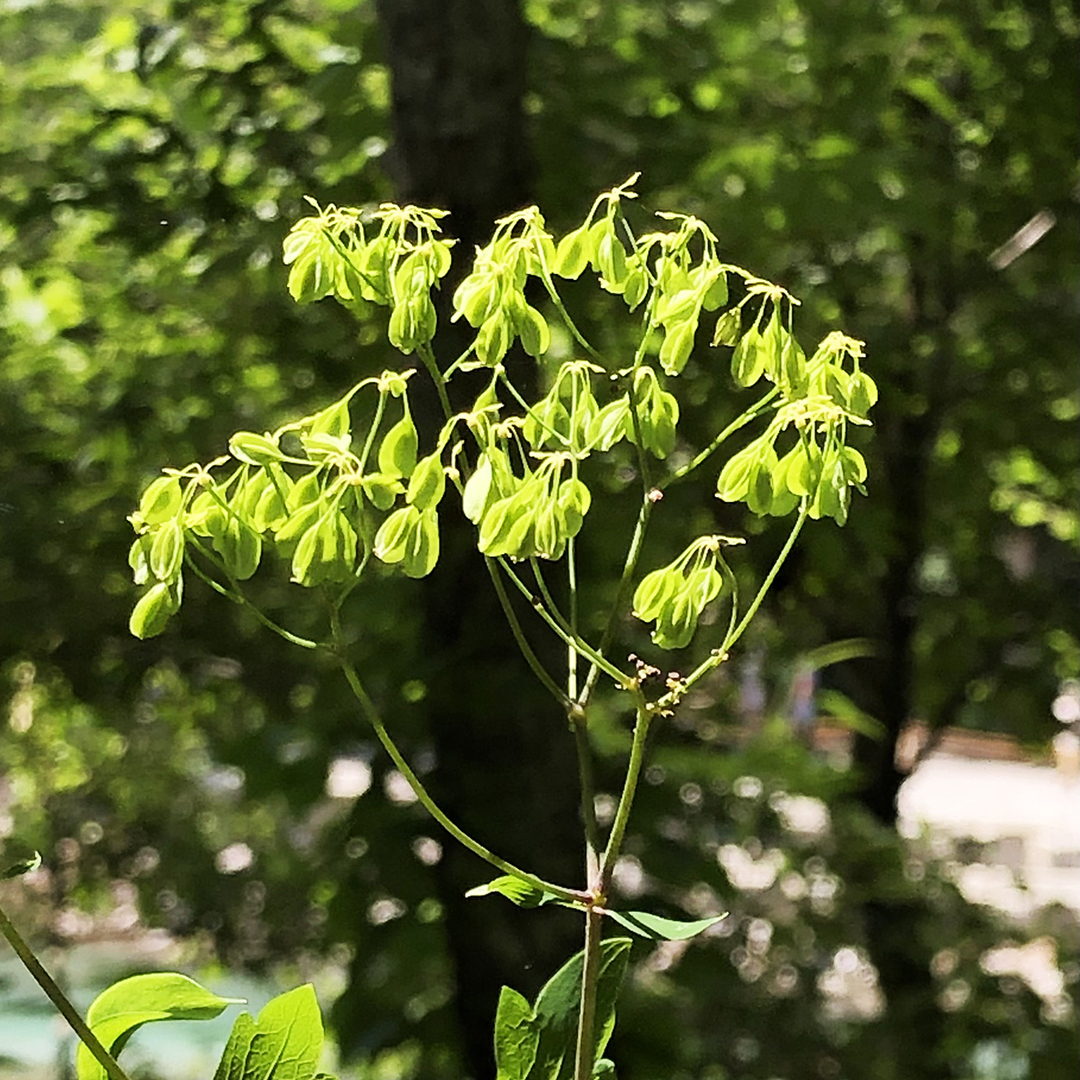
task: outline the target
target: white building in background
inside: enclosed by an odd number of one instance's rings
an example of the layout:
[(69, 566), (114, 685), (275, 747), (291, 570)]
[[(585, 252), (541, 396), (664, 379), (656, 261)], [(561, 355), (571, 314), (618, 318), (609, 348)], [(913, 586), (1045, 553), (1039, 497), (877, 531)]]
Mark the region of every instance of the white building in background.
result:
[(899, 827), (902, 835), (913, 838), (928, 832), (935, 849), (953, 861), (957, 883), (971, 901), (990, 904), (1021, 918), (1051, 903), (1060, 903), (1080, 913), (1080, 742), (1075, 731), (1065, 730), (1055, 740), (1053, 760), (1037, 761), (1026, 756), (1014, 740), (1001, 736), (947, 729), (928, 753), (921, 754), (928, 734), (920, 725), (913, 725), (903, 736), (897, 751), (901, 766), (915, 766), (899, 792)]

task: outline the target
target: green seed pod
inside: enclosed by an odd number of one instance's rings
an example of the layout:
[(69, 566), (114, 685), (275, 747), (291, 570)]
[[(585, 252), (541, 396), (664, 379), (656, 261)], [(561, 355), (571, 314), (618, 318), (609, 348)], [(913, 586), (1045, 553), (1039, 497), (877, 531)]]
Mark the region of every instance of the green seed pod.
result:
[(133, 573), (133, 580), (136, 585), (145, 584), (149, 579), (150, 574), (149, 563), (152, 540), (151, 535), (147, 533), (136, 537), (129, 550), (128, 563)]
[(582, 273), (589, 261), (589, 243), (588, 230), (582, 226), (563, 237), (559, 242), (552, 270), (558, 276), (575, 281)]
[(681, 586), (681, 575), (669, 564), (651, 572), (644, 577), (635, 590), (632, 606), (634, 616), (643, 621), (653, 621), (668, 604)]
[(237, 431), (229, 441), (229, 452), (233, 457), (250, 465), (266, 465), (273, 461), (281, 461), (285, 456), (278, 448), (278, 444), (268, 435), (258, 435), (253, 431)]
[(153, 535), (150, 553), (149, 564), (150, 571), (157, 580), (166, 582), (174, 580), (179, 573), (183, 562), (184, 546), (183, 532), (178, 521), (174, 519), (160, 526)]
[(558, 505), (563, 518), (565, 537), (570, 538), (576, 536), (591, 505), (591, 494), (587, 486), (578, 477), (570, 477), (560, 484), (558, 492)]
[(753, 327), (740, 339), (733, 352), (731, 364), (732, 376), (737, 385), (745, 388), (754, 385), (765, 371), (766, 357), (761, 341), (761, 334)]
[(176, 516), (183, 502), (180, 479), (176, 476), (161, 476), (154, 480), (143, 493), (137, 513), (138, 518), (145, 525), (152, 526), (160, 524)]
[(614, 223), (609, 227), (600, 239), (596, 251), (596, 263), (601, 276), (601, 285), (610, 292), (621, 293), (627, 277), (626, 252), (614, 231)]
[(588, 443), (591, 447), (601, 451), (609, 450), (626, 435), (625, 426), (629, 418), (629, 399), (624, 395), (600, 409), (593, 418), (588, 431)]
[(254, 529), (260, 533), (277, 528), (286, 519), (288, 511), (275, 483), (271, 482), (263, 491), (256, 505), (251, 519)]
[(695, 316), (668, 329), (661, 347), (659, 357), (662, 368), (669, 375), (677, 375), (682, 371), (692, 352), (697, 322)]
[(506, 354), (512, 341), (512, 328), (509, 316), (500, 308), (483, 323), (477, 336), (475, 346), (476, 355), (481, 362), (490, 367), (496, 366)]
[(858, 417), (865, 417), (878, 399), (878, 391), (874, 380), (863, 372), (859, 371), (850, 376), (848, 388), (849, 410)]
[(314, 416), (308, 429), (309, 434), (317, 434), (338, 437), (349, 434), (351, 426), (349, 399), (343, 398), (329, 406)]
[(405, 415), (385, 435), (378, 452), (379, 471), (387, 476), (396, 477), (409, 476), (416, 466), (418, 447), (418, 434), (406, 404)]
[(212, 537), (212, 546), (218, 551), (229, 574), (237, 580), (246, 580), (254, 574), (260, 562), (262, 550), (262, 537), (247, 525), (234, 517), (229, 517), (226, 527)]
[(741, 314), (740, 309), (736, 307), (725, 312), (718, 318), (711, 343), (714, 348), (720, 345), (735, 346), (739, 340), (741, 324)]
[(466, 483), (463, 492), (462, 500), (463, 512), (468, 520), (475, 524), (480, 521), (489, 503), (489, 496), (493, 490), (493, 472), (491, 463), (486, 454), (482, 454), (475, 470)]
[(361, 478), (360, 487), (363, 493), (376, 509), (383, 511), (389, 510), (393, 505), (398, 495), (403, 493), (405, 489), (400, 480), (382, 473), (371, 473)]
[(177, 609), (179, 605), (176, 595), (166, 582), (157, 582), (138, 601), (129, 620), (129, 631), (139, 639), (151, 638), (161, 633), (171, 616)]
[(520, 338), (523, 350), (530, 356), (538, 358), (548, 351), (550, 344), (550, 331), (546, 321), (540, 312), (522, 299), (520, 303), (516, 303), (510, 308), (515, 330)]
[(439, 554), (439, 537), (437, 512), (434, 508), (421, 512), (410, 530), (402, 561), (404, 571), (409, 578), (421, 578), (431, 573), (437, 563)]
[(412, 474), (406, 495), (406, 501), (423, 511), (437, 507), (444, 494), (446, 476), (439, 452), (435, 452), (419, 461)]
[(374, 553), (382, 562), (393, 565), (402, 561), (405, 557), (411, 534), (421, 515), (419, 510), (414, 506), (406, 506), (398, 509), (388, 516), (380, 527), (376, 535), (374, 545)]

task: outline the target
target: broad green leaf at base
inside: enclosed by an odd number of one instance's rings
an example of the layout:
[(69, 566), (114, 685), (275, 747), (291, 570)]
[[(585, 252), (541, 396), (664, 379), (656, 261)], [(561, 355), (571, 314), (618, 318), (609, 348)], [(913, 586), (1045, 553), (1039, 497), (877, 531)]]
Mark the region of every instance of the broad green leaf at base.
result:
[[(145, 1023), (164, 1020), (207, 1020), (217, 1017), (227, 1005), (241, 1003), (243, 999), (219, 997), (184, 975), (174, 973), (150, 973), (127, 978), (106, 989), (93, 1002), (87, 1014), (87, 1023), (104, 1047), (116, 1056), (134, 1032)], [(108, 1080), (105, 1070), (84, 1045), (79, 1045), (76, 1057), (77, 1080)]]

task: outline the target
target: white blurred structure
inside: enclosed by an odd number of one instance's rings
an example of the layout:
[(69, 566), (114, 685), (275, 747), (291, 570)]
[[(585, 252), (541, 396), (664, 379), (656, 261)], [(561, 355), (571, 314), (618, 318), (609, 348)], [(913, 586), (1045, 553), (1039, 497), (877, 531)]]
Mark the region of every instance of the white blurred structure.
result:
[(1080, 742), (1075, 731), (1065, 730), (1055, 739), (1053, 760), (1035, 761), (1026, 756), (1016, 742), (1006, 737), (947, 729), (928, 753), (923, 753), (927, 732), (921, 725), (912, 725), (897, 748), (901, 766), (918, 762), (900, 790), (898, 806), (901, 835), (913, 838), (928, 832), (935, 848), (952, 860), (958, 885), (970, 900), (993, 905), (1021, 918), (1050, 903), (1060, 903), (1080, 913)]

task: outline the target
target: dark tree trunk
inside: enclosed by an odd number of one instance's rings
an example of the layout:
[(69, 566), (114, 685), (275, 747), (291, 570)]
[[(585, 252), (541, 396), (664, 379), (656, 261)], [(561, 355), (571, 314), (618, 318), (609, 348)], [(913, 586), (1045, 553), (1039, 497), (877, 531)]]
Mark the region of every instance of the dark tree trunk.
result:
[(521, 105), (525, 89), (527, 31), (518, 0), (376, 0), (392, 85), (393, 146), (390, 165), (401, 199), (451, 210), (450, 230), (463, 241), (466, 252), (489, 235), (495, 218), (531, 200), (534, 174)]
[[(429, 736), (438, 764), (430, 788), (451, 817), (498, 854), (549, 878), (576, 886), (583, 878), (576, 770), (567, 722), (524, 665), (497, 603), (471, 527), (448, 497), (441, 508), (442, 554), (437, 571), (423, 583), (425, 680), (428, 686)], [(533, 175), (521, 104), (525, 83), (527, 32), (518, 3), (507, 0), (379, 0), (377, 5), (392, 82), (393, 144), (390, 161), (400, 200), (450, 209), (444, 228), (458, 239), (451, 282), (466, 270), (475, 246), (490, 238), (495, 218), (531, 202)], [(530, 995), (579, 947), (577, 921), (566, 911), (522, 911), (497, 898), (464, 900), (464, 891), (498, 873), (451, 841), (437, 870), (456, 982), (456, 1004), (468, 1072), (479, 1080), (494, 1075), (492, 1028), (499, 987), (505, 983)], [(443, 365), (463, 347), (461, 324), (448, 323), (449, 284), (439, 298), (440, 331), (436, 343)], [(417, 422), (431, 433), (442, 419), (432, 394), (416, 402)], [(453, 407), (470, 406), (468, 385)]]

